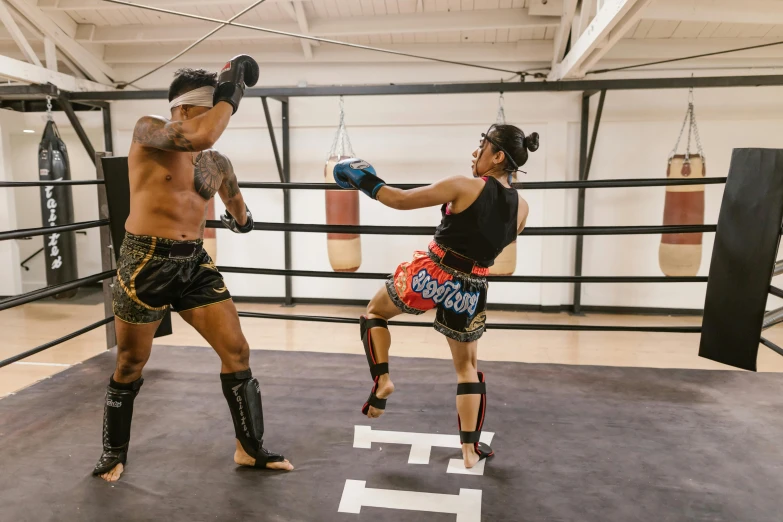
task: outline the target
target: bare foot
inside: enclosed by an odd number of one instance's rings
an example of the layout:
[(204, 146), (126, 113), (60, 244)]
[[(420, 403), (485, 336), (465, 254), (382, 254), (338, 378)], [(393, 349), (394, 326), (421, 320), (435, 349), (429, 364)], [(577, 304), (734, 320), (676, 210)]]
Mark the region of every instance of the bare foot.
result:
[(119, 480), (121, 475), (124, 470), (123, 463), (119, 463), (113, 468), (108, 472), (101, 475), (100, 476), (102, 479), (108, 482), (115, 482)]
[[(380, 399), (386, 399), (394, 392), (395, 388), (393, 383), (390, 378), (389, 373), (379, 376), (378, 387), (376, 391), (376, 396)], [(384, 410), (378, 409), (372, 406), (370, 406), (367, 414), (368, 418), (379, 418), (384, 412)]]
[(462, 444), (462, 448), (464, 464), (466, 469), (469, 469), (473, 467), (479, 462), (480, 458), (476, 452), (473, 444)]
[[(255, 459), (247, 454), (241, 446), (240, 442), (236, 440), (236, 448), (234, 458), (235, 463), (239, 465), (253, 467), (255, 464)], [(282, 462), (269, 462), (265, 465), (267, 469), (290, 471), (294, 469), (293, 465), (286, 459)]]

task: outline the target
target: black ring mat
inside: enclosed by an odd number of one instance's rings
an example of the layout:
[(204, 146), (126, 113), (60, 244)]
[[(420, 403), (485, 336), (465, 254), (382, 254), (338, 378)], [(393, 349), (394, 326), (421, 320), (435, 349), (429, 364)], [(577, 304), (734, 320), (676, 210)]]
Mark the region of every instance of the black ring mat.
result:
[(369, 425), (382, 430), (456, 434), (454, 373), (449, 360), (392, 358), (391, 367), (398, 388), (383, 418), (371, 422), (358, 413), (372, 385), (364, 356), (254, 351), (250, 361), (264, 393), (268, 448), (284, 452), (298, 468), (291, 474), (278, 474), (236, 467), (231, 460), (234, 440), (228, 410), (220, 391), (218, 357), (208, 348), (156, 347), (145, 371), (146, 382), (137, 400), (129, 464), (121, 482), (111, 485), (89, 476), (99, 453), (103, 395), (115, 354), (105, 353), (0, 401), (0, 519), (9, 521), (84, 520), (455, 521), (455, 515), (365, 507), (357, 514), (337, 513), (346, 480), (366, 480), (366, 487), (457, 495), (461, 488), (482, 490), (482, 521), (779, 521), (783, 506), (783, 375), (717, 371), (646, 369), (480, 362), (489, 384), (486, 430), (496, 432), (493, 445), (498, 454), (481, 476), (446, 474), (449, 459), (458, 457), (459, 450), (433, 447), (429, 465), (407, 465), (410, 446), (374, 443), (371, 450), (353, 448), (354, 425)]

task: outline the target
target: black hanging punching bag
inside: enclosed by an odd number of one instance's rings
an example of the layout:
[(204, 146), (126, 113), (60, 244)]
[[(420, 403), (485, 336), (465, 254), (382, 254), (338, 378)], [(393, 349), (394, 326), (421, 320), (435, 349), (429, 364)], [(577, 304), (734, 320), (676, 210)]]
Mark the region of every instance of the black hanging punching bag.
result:
[[(47, 282), (49, 286), (68, 282), (77, 278), (77, 265), (75, 232), (63, 232), (44, 236), (44, 246)], [(39, 180), (44, 181), (71, 180), (66, 144), (61, 139), (55, 123), (50, 120), (46, 125), (39, 147)], [(73, 223), (73, 210), (72, 191), (70, 186), (42, 186), (41, 194), (42, 223), (44, 227), (62, 225)], [(56, 299), (71, 298), (77, 293), (75, 289), (55, 295)]]

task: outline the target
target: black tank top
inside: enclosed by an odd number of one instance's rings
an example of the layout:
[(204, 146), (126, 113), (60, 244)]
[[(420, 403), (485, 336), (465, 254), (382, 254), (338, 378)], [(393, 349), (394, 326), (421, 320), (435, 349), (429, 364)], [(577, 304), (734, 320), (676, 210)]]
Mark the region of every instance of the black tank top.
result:
[(516, 190), (506, 188), (493, 177), (487, 177), (482, 191), (478, 198), (465, 210), (456, 214), (450, 214), (446, 203), (441, 207), (442, 220), (435, 233), (434, 240), (441, 245), (475, 261), (484, 267), (490, 267), (503, 249), (517, 238), (519, 197)]

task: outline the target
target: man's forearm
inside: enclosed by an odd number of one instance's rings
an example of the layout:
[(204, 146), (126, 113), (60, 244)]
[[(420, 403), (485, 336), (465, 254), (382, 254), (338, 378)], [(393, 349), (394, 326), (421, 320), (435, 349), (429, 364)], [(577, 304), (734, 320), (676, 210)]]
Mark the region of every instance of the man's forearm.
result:
[(241, 226), (245, 225), (247, 221), (246, 205), (241, 194), (240, 194), (226, 201), (225, 202), (226, 208), (230, 214), (234, 217), (237, 223)]

